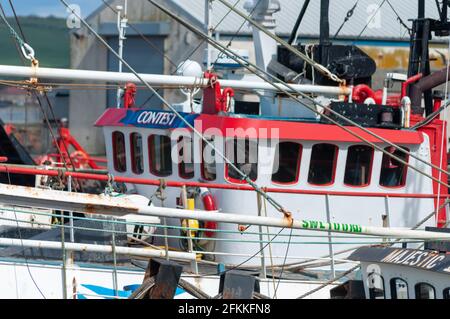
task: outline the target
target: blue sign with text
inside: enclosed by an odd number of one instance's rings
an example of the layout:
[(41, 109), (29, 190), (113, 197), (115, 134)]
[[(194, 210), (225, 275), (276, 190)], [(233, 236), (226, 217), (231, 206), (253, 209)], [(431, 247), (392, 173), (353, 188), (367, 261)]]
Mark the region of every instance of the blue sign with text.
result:
[[(172, 128), (186, 128), (187, 126), (185, 122), (173, 112), (153, 110), (127, 110), (126, 116), (119, 121), (126, 125), (130, 125), (138, 127), (155, 128), (167, 129)], [(198, 114), (183, 113), (179, 113), (183, 118), (183, 119), (193, 126), (194, 126), (194, 120), (200, 115)]]

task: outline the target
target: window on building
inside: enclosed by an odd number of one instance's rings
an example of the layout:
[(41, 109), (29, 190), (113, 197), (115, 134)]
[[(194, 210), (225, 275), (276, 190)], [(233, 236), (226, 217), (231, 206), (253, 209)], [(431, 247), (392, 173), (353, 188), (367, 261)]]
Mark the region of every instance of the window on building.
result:
[(443, 290), (443, 299), (450, 299), (450, 288), (447, 288)]
[(193, 151), (193, 147), (192, 138), (183, 136), (179, 138), (178, 142), (179, 154), (178, 152), (180, 158), (179, 163), (179, 176), (186, 179), (190, 179), (194, 177), (194, 168)]
[(407, 299), (409, 298), (408, 291), (408, 286), (406, 281), (402, 279), (398, 278), (393, 278), (390, 280), (391, 298), (394, 299)]
[(276, 159), (274, 165), (274, 172), (272, 175), (272, 182), (276, 183), (285, 184), (289, 184), (298, 182), (300, 166), (302, 150), (302, 146), (300, 144), (292, 142), (280, 142), (277, 146), (275, 155)]
[(151, 135), (148, 139), (149, 155), (150, 169), (151, 173), (157, 176), (168, 176), (172, 174), (171, 146), (171, 142), (170, 137), (162, 135)]
[[(236, 166), (238, 170), (247, 175), (250, 179), (254, 181), (257, 179), (258, 160), (258, 145), (256, 141), (248, 139), (239, 139), (235, 138), (226, 142), (226, 155), (229, 160)], [(226, 174), (228, 179), (235, 182), (242, 181), (242, 177), (240, 173), (234, 168), (230, 164), (226, 164)]]
[(308, 183), (316, 185), (329, 185), (334, 182), (335, 168), (337, 160), (338, 148), (336, 145), (328, 144), (317, 144), (312, 147), (311, 160), (309, 170), (308, 179)]
[(131, 161), (132, 165), (132, 171), (136, 174), (142, 174), (144, 170), (143, 165), (143, 145), (142, 138), (141, 134), (137, 133), (131, 133), (130, 136)]
[[(202, 178), (208, 181), (212, 181), (216, 179), (216, 169), (215, 150), (208, 144), (203, 140), (202, 141), (202, 151), (201, 155), (202, 159), (201, 166)], [(207, 141), (214, 145), (214, 139), (211, 138)]]
[(372, 299), (385, 299), (385, 292), (384, 281), (383, 277), (379, 274), (374, 272), (368, 275), (369, 298)]
[(425, 283), (419, 283), (415, 285), (415, 291), (416, 299), (435, 299), (435, 291), (434, 287), (429, 284)]
[(126, 159), (126, 154), (125, 137), (123, 133), (121, 132), (116, 131), (112, 133), (113, 153), (113, 157), (114, 169), (118, 172), (124, 172), (127, 170)]
[[(407, 166), (386, 154), (383, 154), (382, 164), (380, 178), (380, 185), (386, 187), (400, 187), (404, 186), (406, 182)], [(408, 163), (408, 155), (398, 150), (393, 147), (388, 147), (384, 149), (390, 153)], [(404, 148), (408, 151), (410, 150)]]
[(369, 146), (361, 145), (355, 145), (348, 148), (346, 165), (344, 179), (344, 184), (352, 186), (365, 186), (369, 185), (370, 181), (372, 165), (373, 155), (373, 148)]

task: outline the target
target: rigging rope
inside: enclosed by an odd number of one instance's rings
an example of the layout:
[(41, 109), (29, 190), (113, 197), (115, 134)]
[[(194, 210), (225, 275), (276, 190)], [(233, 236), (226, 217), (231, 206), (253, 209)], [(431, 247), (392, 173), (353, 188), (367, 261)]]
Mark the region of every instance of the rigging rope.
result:
[(386, 1), (387, 0), (383, 0), (379, 5), (378, 7), (371, 17), (367, 22), (364, 27), (361, 31), (357, 37), (355, 41), (359, 40), (362, 35), (366, 29), (373, 20), (378, 12), (384, 4)]
[[(184, 57), (181, 61), (185, 61), (191, 58), (194, 53), (206, 42), (206, 38), (201, 38), (201, 40), (198, 44), (189, 54)], [(221, 19), (211, 31), (212, 32), (216, 31), (217, 29), (225, 19), (225, 18), (233, 11), (229, 10), (228, 11)], [(154, 94), (153, 94), (138, 108), (141, 108), (147, 104), (154, 96)], [(180, 67), (182, 67), (182, 63), (170, 74), (172, 75), (176, 74)], [(234, 6), (235, 6), (242, 0), (237, 0)]]
[(1, 10), (0, 13), (0, 19), (4, 22), (8, 29), (11, 35), (19, 45), (22, 53), (25, 58), (31, 61), (35, 60), (35, 52), (33, 48), (23, 40), (21, 36), (17, 33), (8, 21), (5, 15), (3, 10)]
[[(156, 51), (172, 65), (176, 67), (178, 66), (171, 60), (169, 56), (162, 51), (154, 44), (153, 44), (151, 40), (147, 37), (136, 27), (132, 24), (128, 22), (127, 21), (127, 26), (128, 26), (133, 30), (150, 46)], [(116, 14), (118, 14), (118, 11), (111, 6), (106, 0), (101, 0), (104, 4), (107, 7)]]
[[(441, 181), (429, 174), (408, 163), (408, 162), (384, 149), (366, 139), (327, 115), (319, 112), (316, 108), (302, 102), (295, 94), (299, 95), (308, 100), (314, 104), (323, 108), (345, 122), (382, 141), (413, 158), (446, 174), (448, 172), (401, 147), (395, 144), (342, 115), (331, 108), (315, 100), (306, 94), (295, 90), (289, 83), (284, 82), (273, 75), (263, 70), (253, 63), (247, 61), (239, 55), (213, 39), (209, 37), (195, 27), (186, 22), (166, 8), (162, 6), (153, 0), (147, 0), (152, 4), (196, 34), (203, 37), (218, 49), (226, 52), (229, 57), (260, 78), (313, 112), (321, 116), (363, 142), (402, 164), (407, 166), (421, 174), (446, 187), (450, 187), (448, 184)], [(288, 87), (294, 94), (283, 88)], [(274, 82), (269, 81), (271, 78)]]
[[(216, 0), (218, 1), (243, 18), (252, 25), (282, 45), (290, 51), (296, 55), (304, 61), (309, 64), (319, 72), (333, 81), (339, 83), (345, 83), (345, 80), (341, 79), (324, 66), (310, 58), (282, 39), (274, 34), (268, 31), (260, 24), (251, 18), (247, 17), (245, 14), (231, 6), (227, 1), (223, 0)], [(153, 3), (153, 1), (149, 1)]]
[[(346, 272), (342, 274), (339, 276), (333, 278), (327, 282), (312, 290), (304, 294), (297, 298), (298, 299), (302, 299), (311, 294), (320, 290), (329, 285), (342, 278), (348, 274), (358, 269), (360, 267), (359, 265), (350, 269)], [(438, 211), (446, 206), (450, 201), (446, 200), (445, 202), (434, 211), (423, 219), (413, 227), (410, 229), (414, 230), (421, 226), (424, 223), (430, 218), (435, 215)], [(384, 245), (388, 247), (389, 247), (401, 241), (401, 239), (399, 238), (392, 242), (387, 244)], [(362, 245), (364, 246), (361, 246), (345, 250), (334, 255), (339, 254), (363, 247), (366, 245)]]
[[(447, 51), (447, 64), (445, 88), (445, 96), (444, 105), (449, 103), (448, 102), (449, 77), (450, 59), (450, 39), (449, 41)], [(446, 125), (442, 125), (441, 136), (442, 136), (442, 140), (440, 150), (440, 157), (439, 159), (440, 165), (441, 167), (443, 163), (444, 151), (447, 153), (447, 142), (444, 137), (445, 135)], [(441, 186), (439, 183), (438, 188), (438, 192), (437, 203), (439, 203), (441, 198)], [(447, 108), (445, 107), (443, 111), (444, 120), (445, 119), (447, 119)], [(439, 225), (440, 221), (438, 220), (439, 216), (439, 210), (436, 214), (437, 218), (436, 217), (437, 223), (435, 224)], [(441, 179), (442, 175), (442, 172), (439, 172), (438, 178)], [(446, 158), (447, 160), (447, 155)]]
[(360, 0), (357, 0), (351, 9), (347, 12), (346, 17), (345, 17), (343, 22), (336, 32), (334, 36), (334, 38), (335, 40), (344, 26), (349, 20), (353, 15), (356, 8)]
[(127, 61), (120, 57), (118, 53), (111, 48), (108, 44), (75, 10), (71, 8), (65, 0), (60, 0), (60, 2), (64, 4), (95, 36), (100, 42), (134, 74), (155, 96), (161, 100), (163, 104), (167, 107), (188, 127), (210, 147), (215, 150), (216, 154), (219, 156), (233, 169), (252, 187), (265, 198), (266, 198), (274, 208), (285, 215), (285, 217), (291, 220), (291, 213), (286, 210), (281, 204), (265, 192), (254, 182), (249, 177), (249, 176), (236, 167), (236, 165), (229, 160), (221, 151), (216, 149), (214, 145), (207, 139), (191, 124), (163, 97), (136, 72)]
[[(240, 34), (241, 29), (245, 26), (246, 20), (244, 20), (244, 21), (233, 35), (228, 42), (226, 46), (229, 48), (231, 45), (236, 36)], [(258, 1), (252, 10), (249, 14), (248, 17), (252, 17), (251, 16), (256, 9), (259, 4), (262, 0), (258, 0)], [(211, 65), (213, 69), (215, 65), (220, 58), (221, 56), (219, 53), (215, 61), (211, 64)], [(234, 5), (233, 7), (236, 7), (240, 0), (238, 0)], [(231, 12), (231, 9), (229, 9), (229, 12)], [(217, 26), (216, 27), (217, 29)]]
[(409, 34), (411, 34), (412, 30), (412, 29), (407, 26), (407, 25), (400, 16), (397, 12), (393, 6), (390, 2), (391, 1), (387, 0), (388, 5), (389, 5), (395, 14), (399, 23), (406, 29)]

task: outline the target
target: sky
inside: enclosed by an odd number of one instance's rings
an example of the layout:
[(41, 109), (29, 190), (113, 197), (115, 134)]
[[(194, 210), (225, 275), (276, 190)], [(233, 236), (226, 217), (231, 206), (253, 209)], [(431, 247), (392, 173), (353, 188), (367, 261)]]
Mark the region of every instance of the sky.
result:
[[(68, 15), (66, 8), (60, 0), (12, 0), (12, 2), (18, 15), (23, 16), (31, 15), (35, 15), (43, 17), (46, 17), (51, 15), (59, 17), (67, 17)], [(97, 8), (101, 6), (103, 2), (100, 0), (64, 0), (69, 4), (76, 4), (80, 6), (82, 16), (85, 17), (91, 13)], [(11, 15), (11, 11), (8, 0), (0, 0), (0, 2), (3, 6), (8, 15)]]

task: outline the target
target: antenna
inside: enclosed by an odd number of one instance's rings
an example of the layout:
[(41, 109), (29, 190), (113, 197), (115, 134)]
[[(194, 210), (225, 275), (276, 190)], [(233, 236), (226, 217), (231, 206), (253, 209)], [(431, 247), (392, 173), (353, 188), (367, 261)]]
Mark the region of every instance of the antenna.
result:
[[(205, 28), (205, 32), (210, 38), (212, 35), (212, 27), (211, 23), (212, 11), (212, 1), (210, 0), (205, 0), (205, 22), (204, 20)], [(209, 42), (207, 42), (207, 46), (206, 65), (206, 69), (210, 71), (212, 58), (211, 55), (211, 46)]]
[[(116, 7), (117, 11), (117, 26), (118, 30), (119, 48), (118, 53), (121, 58), (119, 61), (119, 73), (122, 73), (123, 69), (123, 64), (121, 60), (123, 58), (123, 54), (124, 40), (126, 40), (125, 34), (127, 26), (128, 19), (127, 18), (127, 6), (128, 0), (125, 0), (124, 6), (120, 6), (120, 5)], [(119, 86), (117, 93), (116, 107), (120, 109), (121, 103), (121, 97), (123, 93), (123, 89)], [(122, 17), (122, 11), (124, 11), (124, 15)]]

